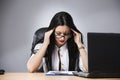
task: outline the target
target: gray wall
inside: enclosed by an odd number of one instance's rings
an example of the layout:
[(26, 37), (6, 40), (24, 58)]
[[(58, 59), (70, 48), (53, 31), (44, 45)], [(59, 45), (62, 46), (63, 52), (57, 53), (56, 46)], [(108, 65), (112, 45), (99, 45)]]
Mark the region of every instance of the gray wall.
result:
[(4, 69), (8, 72), (25, 72), (27, 71), (26, 64), (30, 56), (31, 42), (32, 44), (33, 35), (36, 30), (41, 27), (48, 26), (50, 22), (51, 19), (55, 13), (61, 11), (65, 11), (69, 12), (72, 16), (77, 27), (83, 33), (84, 37), (85, 44), (87, 45), (87, 40), (86, 38), (87, 32), (110, 32), (115, 33), (120, 32), (120, 0), (0, 0), (0, 69)]

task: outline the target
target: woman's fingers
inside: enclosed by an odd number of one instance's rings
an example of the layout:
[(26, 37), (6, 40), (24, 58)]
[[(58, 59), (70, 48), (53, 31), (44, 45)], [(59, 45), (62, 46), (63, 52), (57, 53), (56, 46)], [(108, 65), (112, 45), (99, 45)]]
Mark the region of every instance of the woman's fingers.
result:
[(70, 29), (74, 32), (73, 33), (77, 35), (77, 34), (81, 34), (76, 31), (72, 29)]
[(73, 32), (75, 42), (77, 43), (81, 42), (81, 34), (76, 31), (72, 29), (71, 29)]
[(52, 29), (50, 30), (46, 32), (45, 31), (45, 35), (44, 42), (49, 44), (50, 40), (50, 37), (54, 30), (55, 29)]

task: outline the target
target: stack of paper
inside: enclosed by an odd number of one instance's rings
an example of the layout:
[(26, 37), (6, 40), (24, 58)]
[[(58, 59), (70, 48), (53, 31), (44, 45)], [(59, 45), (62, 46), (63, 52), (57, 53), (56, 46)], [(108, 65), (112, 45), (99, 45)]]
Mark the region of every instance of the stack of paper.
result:
[(71, 71), (50, 71), (45, 74), (48, 76), (57, 76), (59, 75), (62, 76), (60, 75), (65, 76), (74, 76), (73, 72)]

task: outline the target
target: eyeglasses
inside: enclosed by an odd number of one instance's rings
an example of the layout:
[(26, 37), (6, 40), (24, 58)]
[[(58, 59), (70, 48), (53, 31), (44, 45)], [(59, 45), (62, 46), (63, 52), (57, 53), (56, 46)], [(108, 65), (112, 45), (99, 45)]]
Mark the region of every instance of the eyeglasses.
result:
[(62, 34), (64, 33), (59, 33), (55, 32), (55, 36), (58, 38), (63, 38), (61, 37), (68, 38), (70, 37), (70, 33), (66, 33)]

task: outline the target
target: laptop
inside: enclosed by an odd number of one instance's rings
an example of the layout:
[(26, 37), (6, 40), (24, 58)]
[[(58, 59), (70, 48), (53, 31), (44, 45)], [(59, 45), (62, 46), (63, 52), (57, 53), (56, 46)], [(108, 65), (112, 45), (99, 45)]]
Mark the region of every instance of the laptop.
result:
[(88, 54), (88, 72), (74, 72), (74, 76), (75, 75), (82, 77), (95, 78), (108, 78), (112, 77), (110, 78), (120, 77), (120, 61), (119, 63), (120, 59), (120, 33), (100, 33), (90, 32), (87, 34)]

